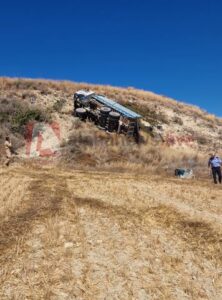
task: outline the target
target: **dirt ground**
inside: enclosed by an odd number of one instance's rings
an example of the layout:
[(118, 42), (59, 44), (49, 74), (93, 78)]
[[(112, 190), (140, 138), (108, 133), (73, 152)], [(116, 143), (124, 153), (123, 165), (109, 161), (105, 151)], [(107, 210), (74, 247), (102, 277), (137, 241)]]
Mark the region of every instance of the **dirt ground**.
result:
[(12, 166), (0, 169), (0, 300), (37, 299), (62, 300), (127, 299), (222, 299), (222, 186), (214, 186), (211, 182), (194, 180), (186, 181), (158, 176), (131, 174), (127, 173), (89, 172), (75, 170), (71, 171), (54, 167)]

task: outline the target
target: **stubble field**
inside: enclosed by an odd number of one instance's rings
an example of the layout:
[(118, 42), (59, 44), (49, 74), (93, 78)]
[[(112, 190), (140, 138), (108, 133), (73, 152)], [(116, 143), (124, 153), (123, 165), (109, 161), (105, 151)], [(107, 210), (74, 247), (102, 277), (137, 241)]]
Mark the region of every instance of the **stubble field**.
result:
[(90, 172), (78, 170), (72, 171), (55, 167), (13, 166), (6, 168), (0, 168), (0, 216), (0, 299), (47, 299), (56, 300), (85, 299), (197, 299), (222, 299), (222, 203), (221, 198), (222, 187), (213, 185), (210, 181), (190, 180), (186, 181), (154, 175), (139, 175), (131, 173)]

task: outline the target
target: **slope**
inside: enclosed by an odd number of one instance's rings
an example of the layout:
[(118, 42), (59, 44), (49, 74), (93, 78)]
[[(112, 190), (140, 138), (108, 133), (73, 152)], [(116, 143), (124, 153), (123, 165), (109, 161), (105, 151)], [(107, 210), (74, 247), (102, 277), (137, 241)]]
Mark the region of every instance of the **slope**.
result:
[[(9, 129), (5, 117), (7, 113), (11, 114), (15, 114), (14, 110), (10, 107), (8, 103), (24, 103), (35, 112), (35, 117), (48, 119), (45, 115), (36, 115), (36, 109), (46, 112), (54, 119), (59, 115), (60, 120), (70, 120), (73, 109), (73, 94), (79, 89), (90, 89), (100, 94), (104, 94), (114, 100), (129, 107), (142, 114), (146, 122), (151, 125), (160, 124), (163, 130), (163, 134), (165, 141), (168, 146), (181, 147), (186, 149), (191, 148), (197, 151), (205, 152), (211, 150), (211, 151), (220, 149), (221, 145), (222, 127), (222, 120), (196, 107), (182, 103), (164, 96), (158, 95), (153, 93), (132, 88), (120, 88), (108, 86), (92, 85), (90, 84), (59, 81), (20, 79), (0, 78), (0, 99), (1, 105), (0, 118), (1, 122), (5, 120), (6, 128), (9, 133)], [(0, 133), (0, 138), (4, 132)]]

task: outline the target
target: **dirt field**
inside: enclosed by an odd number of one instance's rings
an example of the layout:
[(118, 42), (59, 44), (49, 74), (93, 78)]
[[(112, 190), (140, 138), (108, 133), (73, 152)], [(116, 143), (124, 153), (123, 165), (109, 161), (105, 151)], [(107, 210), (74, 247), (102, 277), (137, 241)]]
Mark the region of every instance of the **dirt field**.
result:
[(0, 299), (48, 299), (52, 300), (87, 299), (181, 299), (222, 299), (222, 188), (207, 181), (201, 182), (196, 180), (186, 181), (147, 175), (139, 176), (128, 173), (115, 173), (72, 171), (58, 169), (54, 167), (12, 166), (8, 168), (0, 168), (0, 184), (1, 188), (0, 203)]

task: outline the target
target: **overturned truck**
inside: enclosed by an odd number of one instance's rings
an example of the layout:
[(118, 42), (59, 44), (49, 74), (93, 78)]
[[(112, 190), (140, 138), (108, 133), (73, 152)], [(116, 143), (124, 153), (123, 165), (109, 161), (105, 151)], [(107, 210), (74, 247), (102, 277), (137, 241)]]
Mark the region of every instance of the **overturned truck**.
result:
[(102, 95), (99, 95), (91, 91), (79, 90), (74, 95), (74, 115), (78, 117), (84, 121), (88, 120), (93, 122), (100, 128), (109, 132), (113, 132), (122, 133), (134, 138), (138, 143), (139, 139), (139, 120), (142, 116), (135, 112), (106, 97)]

